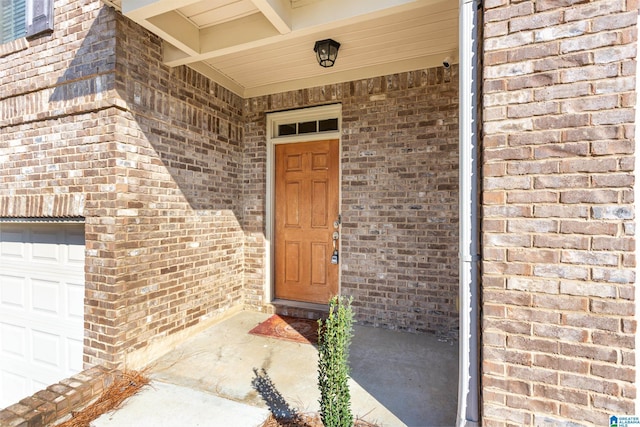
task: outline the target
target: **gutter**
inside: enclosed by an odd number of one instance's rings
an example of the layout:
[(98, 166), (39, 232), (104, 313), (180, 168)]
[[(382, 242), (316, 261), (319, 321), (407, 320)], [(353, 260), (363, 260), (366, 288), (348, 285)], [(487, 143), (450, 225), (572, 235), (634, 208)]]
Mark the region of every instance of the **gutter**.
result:
[(478, 21), (481, 5), (480, 0), (460, 0), (459, 17), (459, 102), (460, 107), (459, 128), (459, 275), (460, 314), (458, 407), (456, 425), (460, 427), (473, 427), (479, 425), (479, 349), (478, 340), (479, 298), (478, 293), (479, 231), (478, 220), (479, 155), (478, 120), (479, 98), (479, 25)]

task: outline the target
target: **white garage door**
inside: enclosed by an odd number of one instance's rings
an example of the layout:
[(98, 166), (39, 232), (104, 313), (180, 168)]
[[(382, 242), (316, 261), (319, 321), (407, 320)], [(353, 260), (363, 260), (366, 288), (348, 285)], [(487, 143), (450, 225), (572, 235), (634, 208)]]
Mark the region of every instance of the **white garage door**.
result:
[(16, 224), (0, 223), (0, 408), (4, 408), (42, 389), (82, 370), (84, 303), (84, 224)]

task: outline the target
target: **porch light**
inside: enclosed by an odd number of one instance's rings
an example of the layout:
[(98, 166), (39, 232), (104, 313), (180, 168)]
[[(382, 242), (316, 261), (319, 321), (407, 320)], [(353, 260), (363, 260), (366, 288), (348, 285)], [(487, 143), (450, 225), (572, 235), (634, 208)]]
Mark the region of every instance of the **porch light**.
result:
[(331, 39), (324, 39), (326, 40), (316, 41), (314, 48), (318, 62), (321, 66), (326, 68), (333, 66), (337, 57), (339, 47), (341, 44)]

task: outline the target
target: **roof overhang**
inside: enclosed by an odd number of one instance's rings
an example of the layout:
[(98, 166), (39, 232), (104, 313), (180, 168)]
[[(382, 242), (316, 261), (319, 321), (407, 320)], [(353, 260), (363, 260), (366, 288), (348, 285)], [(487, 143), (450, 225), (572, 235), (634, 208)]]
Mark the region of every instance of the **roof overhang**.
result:
[[(450, 0), (117, 0), (106, 2), (121, 10), (123, 14), (163, 39), (163, 59), (168, 66), (187, 65), (245, 98), (315, 86), (362, 79), (442, 65), (444, 59), (449, 56), (453, 63), (457, 62), (458, 30), (458, 2)], [(322, 68), (316, 61), (313, 49), (315, 40), (331, 38), (341, 43), (336, 64), (330, 68)]]

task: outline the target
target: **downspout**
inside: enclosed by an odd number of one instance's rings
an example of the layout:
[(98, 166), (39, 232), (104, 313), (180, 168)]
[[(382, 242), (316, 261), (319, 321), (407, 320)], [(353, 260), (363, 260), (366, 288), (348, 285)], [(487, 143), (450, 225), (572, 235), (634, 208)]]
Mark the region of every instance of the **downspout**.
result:
[(459, 21), (459, 185), (459, 274), (460, 315), (458, 408), (456, 425), (460, 427), (470, 427), (479, 425), (479, 370), (478, 327), (479, 309), (478, 286), (479, 238), (478, 215), (478, 182), (479, 178), (478, 151), (478, 112), (479, 98), (478, 89), (479, 45), (478, 16), (481, 5), (479, 0), (460, 0)]
[[(640, 179), (640, 80), (640, 67), (636, 66), (635, 85), (636, 98), (635, 109), (635, 131), (634, 135), (635, 143), (634, 151), (635, 155), (634, 172), (634, 207), (635, 211), (634, 226), (634, 235), (635, 245), (634, 249), (636, 260), (640, 259), (638, 255), (640, 248), (640, 225), (638, 219), (640, 210), (638, 205), (640, 202), (640, 186), (638, 183)], [(640, 319), (640, 287), (639, 283), (640, 273), (640, 262), (636, 261), (635, 274), (635, 318), (637, 323)], [(635, 365), (636, 367), (640, 366), (640, 333), (636, 332), (635, 337), (635, 352), (636, 356)], [(635, 408), (634, 414), (640, 413), (640, 396), (636, 391)], [(635, 384), (636, 390), (640, 389), (640, 369), (636, 368)], [(637, 36), (640, 36), (640, 12), (636, 20), (636, 28)], [(640, 56), (636, 52), (636, 62), (640, 60)]]

